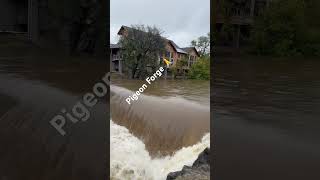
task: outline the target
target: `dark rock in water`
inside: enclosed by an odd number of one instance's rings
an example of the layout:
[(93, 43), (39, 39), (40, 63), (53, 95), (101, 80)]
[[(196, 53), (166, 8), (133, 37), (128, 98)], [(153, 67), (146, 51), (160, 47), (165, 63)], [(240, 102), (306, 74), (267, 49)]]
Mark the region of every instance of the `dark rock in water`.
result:
[(191, 167), (189, 166), (184, 166), (182, 170), (180, 171), (168, 173), (167, 180), (206, 180), (210, 179), (210, 149), (208, 148), (206, 148), (198, 157)]
[(197, 167), (202, 165), (206, 165), (205, 164), (210, 166), (210, 149), (208, 148), (206, 148), (198, 157), (196, 161), (193, 164), (193, 166)]

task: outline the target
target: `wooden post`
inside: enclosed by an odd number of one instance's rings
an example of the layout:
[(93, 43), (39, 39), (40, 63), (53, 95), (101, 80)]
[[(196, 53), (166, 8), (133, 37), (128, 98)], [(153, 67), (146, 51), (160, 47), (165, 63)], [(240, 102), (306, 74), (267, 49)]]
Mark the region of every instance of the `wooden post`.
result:
[(266, 0), (266, 6), (269, 7), (271, 0)]
[[(113, 57), (112, 52), (112, 48), (110, 48), (110, 60), (109, 59), (110, 67), (110, 71), (112, 72), (114, 68), (113, 65), (113, 59), (112, 55)], [(110, 47), (110, 45), (108, 46)]]
[(235, 31), (237, 32), (234, 32), (234, 37), (235, 47), (238, 48), (240, 47), (240, 25), (235, 25), (235, 29), (236, 27)]
[(120, 56), (119, 57), (119, 61), (118, 59), (119, 63), (119, 73), (122, 74), (122, 60)]
[(255, 17), (254, 16), (255, 2), (255, 0), (251, 0), (250, 13), (251, 18)]
[(38, 41), (39, 35), (38, 18), (39, 20), (38, 4), (38, 0), (28, 0), (28, 38), (31, 42), (36, 43)]
[(163, 78), (167, 79), (167, 71), (168, 67), (166, 67), (165, 70), (165, 77)]

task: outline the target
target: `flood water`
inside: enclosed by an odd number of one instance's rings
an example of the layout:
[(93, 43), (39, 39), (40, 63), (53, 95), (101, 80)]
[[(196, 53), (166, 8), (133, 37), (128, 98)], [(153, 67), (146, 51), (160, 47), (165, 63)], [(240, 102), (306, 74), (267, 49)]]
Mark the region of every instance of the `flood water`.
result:
[(12, 55), (0, 57), (0, 173), (0, 179), (24, 179), (28, 180), (47, 179), (102, 179), (108, 176), (105, 169), (105, 165), (107, 161), (107, 137), (104, 133), (107, 127), (108, 109), (106, 98), (100, 100), (97, 105), (90, 110), (91, 114), (91, 118), (85, 122), (81, 122), (74, 124), (67, 122), (65, 126), (67, 134), (63, 137), (50, 125), (49, 121), (56, 115), (60, 113), (62, 108), (66, 108), (69, 111), (82, 97), (86, 92), (92, 92), (93, 85), (101, 79), (107, 70), (106, 62), (97, 60), (64, 57), (42, 56), (44, 57), (20, 56), (18, 52), (17, 57)]
[(213, 97), (211, 101), (213, 116), (216, 152), (215, 163), (215, 177), (220, 180), (235, 179), (239, 177), (246, 179), (320, 179), (318, 169), (320, 165), (320, 73), (320, 61), (315, 59), (286, 59), (254, 58), (235, 59), (221, 58), (214, 64), (214, 82)]
[[(151, 179), (160, 180), (165, 179), (169, 172), (181, 170), (184, 165), (191, 165), (197, 157), (205, 148), (210, 146), (210, 86), (209, 81), (181, 80), (157, 80), (148, 86), (138, 99), (129, 105), (125, 100), (139, 89), (145, 81), (136, 80), (112, 79), (110, 104), (111, 110), (111, 142), (110, 146), (111, 150), (111, 179)], [(120, 158), (119, 152), (123, 152)]]

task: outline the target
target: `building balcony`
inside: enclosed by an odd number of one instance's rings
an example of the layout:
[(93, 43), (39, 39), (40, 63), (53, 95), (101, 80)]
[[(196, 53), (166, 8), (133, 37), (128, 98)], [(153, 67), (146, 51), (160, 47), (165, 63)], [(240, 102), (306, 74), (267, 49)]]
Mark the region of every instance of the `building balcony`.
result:
[[(243, 16), (239, 15), (235, 15), (230, 17), (230, 22), (231, 24), (242, 25), (249, 25), (253, 23), (253, 17), (252, 17), (248, 15)], [(217, 23), (223, 23), (221, 24), (225, 23), (225, 22), (224, 18), (220, 15), (217, 15)]]
[(112, 55), (112, 61), (120, 61), (122, 59), (120, 55)]

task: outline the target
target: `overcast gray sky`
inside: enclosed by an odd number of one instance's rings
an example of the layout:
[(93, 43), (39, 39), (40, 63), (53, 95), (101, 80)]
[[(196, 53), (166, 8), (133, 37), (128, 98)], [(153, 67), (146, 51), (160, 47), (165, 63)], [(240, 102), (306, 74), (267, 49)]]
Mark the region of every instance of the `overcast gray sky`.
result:
[(177, 43), (181, 47), (190, 46), (190, 41), (200, 36), (205, 35), (210, 31), (210, 0), (111, 0), (110, 33), (111, 43), (118, 43), (118, 38), (117, 33), (122, 24), (123, 25), (129, 26), (133, 24), (143, 24), (152, 26), (154, 25), (161, 29), (164, 33), (163, 36), (172, 40)]

